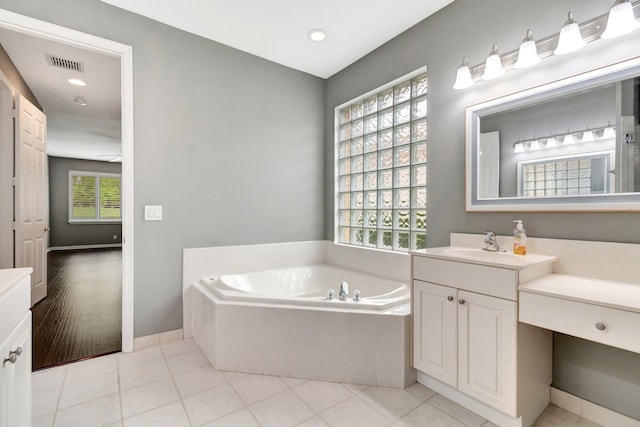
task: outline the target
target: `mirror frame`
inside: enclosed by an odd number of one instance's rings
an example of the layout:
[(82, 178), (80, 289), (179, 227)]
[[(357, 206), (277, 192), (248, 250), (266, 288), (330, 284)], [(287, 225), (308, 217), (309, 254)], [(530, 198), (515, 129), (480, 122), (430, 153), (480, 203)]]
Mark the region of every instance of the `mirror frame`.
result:
[[(640, 211), (640, 193), (613, 193), (601, 195), (544, 197), (538, 198), (509, 197), (477, 199), (477, 186), (479, 169), (477, 152), (480, 132), (480, 121), (481, 117), (557, 96), (640, 75), (640, 56), (632, 59), (614, 64), (498, 98), (467, 107), (465, 111), (465, 186), (466, 212), (594, 212), (629, 212)], [(636, 143), (640, 143), (636, 137)]]

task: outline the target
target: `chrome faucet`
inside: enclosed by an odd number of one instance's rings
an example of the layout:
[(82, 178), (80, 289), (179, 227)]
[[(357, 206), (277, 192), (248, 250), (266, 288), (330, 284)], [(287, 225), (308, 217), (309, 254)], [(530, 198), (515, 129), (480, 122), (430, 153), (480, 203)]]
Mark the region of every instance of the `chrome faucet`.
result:
[(339, 293), (339, 299), (343, 301), (347, 299), (349, 293), (349, 289), (348, 282), (345, 281), (340, 284)]
[(506, 252), (506, 250), (500, 247), (495, 232), (491, 231), (485, 231), (486, 234), (484, 240), (485, 248), (484, 246), (483, 250), (493, 252)]

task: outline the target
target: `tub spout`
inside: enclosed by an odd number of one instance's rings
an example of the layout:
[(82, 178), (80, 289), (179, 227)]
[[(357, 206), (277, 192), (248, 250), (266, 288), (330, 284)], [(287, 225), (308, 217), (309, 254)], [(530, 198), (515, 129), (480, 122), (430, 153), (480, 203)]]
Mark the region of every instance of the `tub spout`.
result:
[(347, 299), (349, 293), (349, 289), (348, 282), (345, 281), (340, 284), (339, 293), (339, 299), (343, 301)]

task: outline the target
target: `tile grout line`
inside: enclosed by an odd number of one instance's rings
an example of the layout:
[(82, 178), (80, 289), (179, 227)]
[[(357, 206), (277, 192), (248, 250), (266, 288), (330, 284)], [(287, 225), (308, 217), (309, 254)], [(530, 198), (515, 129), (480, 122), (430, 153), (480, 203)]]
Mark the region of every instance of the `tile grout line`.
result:
[(58, 416), (59, 407), (64, 386), (66, 382), (67, 376), (68, 371), (67, 368), (64, 368), (63, 371), (64, 372), (62, 384), (60, 388), (56, 405), (56, 408), (54, 414), (54, 418), (52, 422), (52, 426), (55, 426), (55, 423)]
[[(182, 396), (175, 380), (174, 374), (171, 370), (168, 363), (167, 358), (161, 344), (158, 346), (162, 355), (163, 360), (168, 370), (172, 381), (176, 390), (180, 404), (185, 414), (190, 425), (194, 427), (194, 423), (190, 416), (184, 403), (184, 400)], [(225, 380), (226, 382), (226, 377)]]
[(124, 417), (123, 408), (121, 387), (120, 372), (120, 357), (116, 355), (116, 365), (118, 384), (118, 394), (120, 406), (120, 421), (124, 426)]

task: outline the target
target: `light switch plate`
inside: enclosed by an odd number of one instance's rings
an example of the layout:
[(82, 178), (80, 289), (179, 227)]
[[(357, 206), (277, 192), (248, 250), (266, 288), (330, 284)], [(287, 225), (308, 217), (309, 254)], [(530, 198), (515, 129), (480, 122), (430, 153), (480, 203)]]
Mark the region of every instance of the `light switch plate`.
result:
[(145, 205), (144, 218), (145, 221), (161, 221), (162, 219), (162, 206), (154, 205)]

